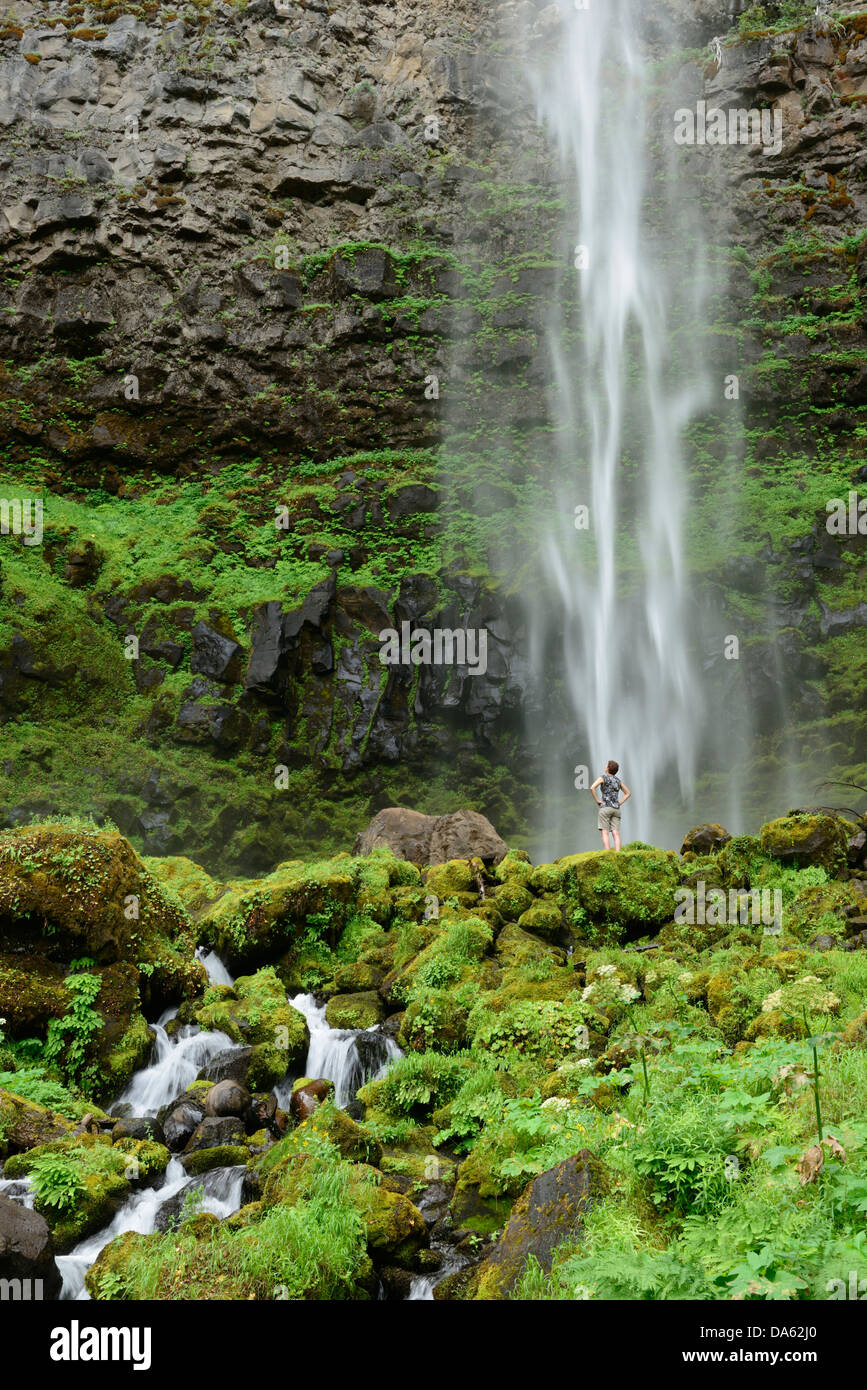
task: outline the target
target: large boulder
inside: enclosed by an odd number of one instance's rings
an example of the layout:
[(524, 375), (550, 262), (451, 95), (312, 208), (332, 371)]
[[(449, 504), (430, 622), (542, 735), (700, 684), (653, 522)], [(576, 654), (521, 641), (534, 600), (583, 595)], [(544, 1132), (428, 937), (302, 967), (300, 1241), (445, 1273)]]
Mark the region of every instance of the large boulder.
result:
[[(612, 938), (619, 939), (630, 933), (644, 933), (672, 919), (676, 904), (675, 893), (680, 881), (680, 859), (672, 852), (654, 849), (618, 852), (592, 851), (562, 858), (551, 865), (541, 865), (531, 875), (530, 888), (558, 900), (567, 918), (580, 926), (581, 919), (608, 930)], [(575, 915), (576, 908), (580, 908), (583, 919)]]
[(714, 853), (730, 841), (732, 837), (722, 826), (716, 823), (706, 823), (694, 827), (686, 833), (681, 848), (681, 855), (689, 853), (704, 855)]
[(287, 861), (262, 878), (254, 881), (238, 880), (227, 884), (216, 901), (205, 906), (199, 918), (200, 936), (211, 944), (232, 972), (238, 969), (248, 970), (275, 958), (296, 944), (308, 929), (320, 927), (324, 918), (329, 921), (334, 939), (347, 924), (356, 907), (357, 883), (347, 855), (343, 863), (314, 865), (298, 861)]
[[(39, 1299), (57, 1299), (63, 1281), (55, 1260), (53, 1244), (48, 1224), (43, 1216), (0, 1194), (0, 1275), (3, 1291), (0, 1297)], [(10, 1292), (5, 1280), (28, 1281), (22, 1286), (15, 1284), (15, 1292)]]
[[(309, 1045), (309, 1030), (304, 1016), (287, 1002), (285, 989), (272, 968), (268, 967), (248, 976), (239, 976), (231, 990), (226, 987), (224, 996), (201, 1006), (193, 1012), (193, 1020), (205, 1029), (222, 1031), (239, 1044), (253, 1046), (246, 1082), (257, 1090), (278, 1080), (291, 1067), (303, 1064)], [(256, 1053), (256, 1044), (280, 1054), (278, 1059)], [(206, 997), (210, 1000), (215, 992), (212, 988)]]
[(833, 872), (847, 863), (851, 825), (835, 815), (822, 811), (794, 811), (763, 826), (761, 832), (761, 849), (784, 864), (800, 867), (819, 865)]
[(142, 1012), (142, 1006), (157, 1013), (167, 1002), (194, 994), (206, 984), (205, 970), (195, 958), (191, 925), (183, 909), (150, 874), (127, 840), (116, 832), (78, 832), (51, 822), (0, 832), (0, 1016), (12, 1038), (44, 1036), (50, 1023), (68, 1013), (70, 994), (66, 984), (72, 961), (88, 956), (100, 986), (93, 1005), (102, 1018), (102, 1026), (89, 1041), (83, 1061), (67, 1045), (60, 1064), (78, 1073), (86, 1063), (96, 1077), (91, 1093), (101, 1098), (117, 1094), (148, 1057), (153, 1039)]
[(232, 1080), (226, 1079), (216, 1083), (208, 1092), (205, 1102), (205, 1117), (243, 1117), (248, 1112), (251, 1098), (249, 1091), (243, 1086)]
[(478, 812), (463, 809), (441, 817), (427, 816), (404, 807), (391, 807), (379, 811), (365, 830), (356, 839), (353, 851), (357, 855), (367, 855), (377, 848), (390, 848), (396, 856), (419, 866), (439, 864), (455, 859), (477, 858), (489, 864), (499, 863), (508, 852), (508, 847), (488, 820)]
[(475, 1297), (479, 1299), (503, 1299), (511, 1293), (521, 1276), (531, 1254), (545, 1271), (550, 1270), (556, 1248), (567, 1240), (576, 1241), (581, 1238), (584, 1217), (591, 1202), (600, 1196), (604, 1188), (601, 1166), (588, 1149), (584, 1149), (530, 1182), (514, 1206), (504, 1231), (494, 1248), (480, 1266), (475, 1277)]
[(0, 1090), (0, 1155), (22, 1152), (71, 1134), (75, 1128), (72, 1122), (33, 1102), (17, 1096), (5, 1090)]
[(477, 812), (469, 810), (459, 810), (451, 814), (437, 818), (431, 834), (429, 849), (429, 860), (431, 864), (442, 863), (459, 858), (466, 859), (477, 858), (488, 864), (498, 864), (508, 852), (508, 847), (487, 818)]

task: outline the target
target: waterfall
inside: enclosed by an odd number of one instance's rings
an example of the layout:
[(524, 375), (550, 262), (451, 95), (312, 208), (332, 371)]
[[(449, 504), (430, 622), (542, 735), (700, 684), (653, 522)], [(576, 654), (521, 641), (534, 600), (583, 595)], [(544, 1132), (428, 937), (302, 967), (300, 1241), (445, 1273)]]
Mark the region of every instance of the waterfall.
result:
[(150, 1235), (155, 1229), (160, 1208), (182, 1191), (200, 1187), (203, 1197), (196, 1207), (196, 1212), (210, 1212), (222, 1218), (239, 1210), (246, 1168), (242, 1166), (231, 1168), (217, 1168), (197, 1179), (190, 1179), (179, 1159), (173, 1157), (167, 1168), (163, 1185), (158, 1189), (149, 1188), (134, 1194), (116, 1215), (112, 1222), (97, 1233), (81, 1241), (70, 1254), (56, 1257), (63, 1280), (61, 1300), (82, 1300), (90, 1298), (84, 1287), (85, 1274), (104, 1247), (118, 1235), (130, 1232)]
[[(634, 795), (624, 814), (624, 839), (641, 838), (663, 844), (667, 804), (690, 796), (701, 729), (700, 669), (691, 651), (689, 586), (683, 563), (684, 521), (688, 499), (681, 441), (684, 428), (707, 399), (707, 381), (684, 327), (699, 321), (706, 283), (689, 199), (666, 165), (666, 124), (650, 164), (650, 74), (637, 31), (647, 0), (605, 0), (580, 9), (571, 0), (559, 0), (560, 24), (554, 42), (529, 44), (530, 79), (541, 125), (552, 136), (560, 158), (563, 202), (561, 255), (571, 278), (550, 311), (546, 332), (553, 378), (550, 405), (557, 455), (552, 461), (556, 497), (541, 545), (550, 589), (531, 604), (532, 660), (544, 687), (553, 661), (562, 663), (569, 729), (548, 713), (552, 747), (547, 760), (551, 801), (574, 764), (588, 767), (591, 782), (614, 757)], [(560, 825), (549, 828), (544, 858), (576, 849), (573, 812), (560, 811)]]
[[(334, 1082), (336, 1104), (342, 1108), (354, 1099), (356, 1091), (363, 1085), (384, 1075), (391, 1061), (402, 1054), (396, 1044), (375, 1026), (365, 1030), (333, 1029), (325, 1022), (325, 1005), (319, 1006), (311, 994), (300, 994), (288, 1000), (290, 1004), (305, 1016), (311, 1033), (304, 1074), (312, 1079), (325, 1079)], [(292, 1091), (292, 1082), (288, 1079), (274, 1089), (281, 1108), (288, 1108)]]
[(234, 983), (234, 979), (220, 958), (214, 950), (206, 951), (203, 946), (196, 949), (196, 958), (204, 965), (210, 985), (227, 985), (231, 987)]
[(183, 1026), (174, 1038), (169, 1038), (164, 1025), (177, 1014), (175, 1009), (167, 1011), (153, 1028), (155, 1033), (154, 1053), (150, 1065), (135, 1074), (116, 1102), (112, 1113), (125, 1113), (138, 1117), (151, 1117), (188, 1087), (197, 1078), (199, 1071), (221, 1052), (236, 1046), (226, 1034), (219, 1032), (205, 1032), (192, 1025)]

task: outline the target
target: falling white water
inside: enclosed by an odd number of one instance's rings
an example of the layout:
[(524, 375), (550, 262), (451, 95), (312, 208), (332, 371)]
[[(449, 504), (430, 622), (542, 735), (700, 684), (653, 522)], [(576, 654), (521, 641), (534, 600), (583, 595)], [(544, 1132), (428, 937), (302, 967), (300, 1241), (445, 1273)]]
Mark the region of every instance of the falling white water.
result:
[(234, 983), (234, 979), (220, 958), (215, 951), (206, 951), (202, 946), (196, 950), (196, 958), (200, 960), (206, 971), (210, 985), (227, 985), (231, 987)]
[(79, 1243), (70, 1254), (56, 1257), (63, 1280), (61, 1300), (86, 1300), (90, 1297), (84, 1286), (85, 1275), (104, 1247), (118, 1235), (130, 1232), (149, 1234), (154, 1231), (158, 1212), (168, 1200), (187, 1188), (201, 1188), (203, 1196), (196, 1206), (196, 1212), (210, 1212), (223, 1219), (239, 1209), (246, 1170), (244, 1166), (215, 1169), (198, 1179), (190, 1179), (179, 1159), (173, 1157), (167, 1168), (163, 1185), (159, 1189), (149, 1188), (134, 1194), (106, 1227)]
[(220, 1053), (237, 1045), (223, 1032), (205, 1032), (192, 1025), (183, 1026), (174, 1038), (169, 1038), (164, 1025), (178, 1012), (174, 1009), (166, 1012), (153, 1027), (155, 1034), (154, 1055), (150, 1065), (135, 1074), (115, 1103), (115, 1112), (123, 1105), (134, 1117), (154, 1117), (161, 1108), (180, 1094), (197, 1078), (199, 1071)]
[(28, 1209), (34, 1209), (35, 1194), (27, 1177), (21, 1179), (0, 1179), (0, 1195), (5, 1197)]
[[(624, 813), (626, 838), (660, 839), (659, 815), (666, 801), (691, 791), (702, 714), (689, 647), (688, 585), (682, 560), (686, 486), (680, 439), (685, 426), (707, 396), (700, 366), (673, 371), (669, 350), (673, 332), (698, 317), (705, 281), (694, 238), (677, 244), (685, 190), (652, 176), (648, 166), (648, 67), (635, 30), (647, 0), (605, 0), (580, 10), (569, 0), (558, 0), (562, 22), (554, 43), (531, 46), (530, 67), (540, 120), (556, 142), (562, 164), (564, 200), (563, 253), (574, 268), (578, 316), (558, 302), (547, 327), (554, 374), (553, 415), (560, 456), (556, 462), (558, 494), (544, 546), (544, 560), (557, 602), (540, 601), (531, 615), (537, 671), (554, 645), (560, 646), (571, 720), (553, 756), (590, 767), (591, 781), (613, 757), (634, 796)], [(575, 824), (555, 828), (549, 853), (575, 849)], [(589, 530), (577, 529), (575, 508), (589, 506)], [(656, 206), (653, 232), (644, 217), (651, 193)], [(568, 346), (578, 329), (579, 352)], [(562, 785), (564, 768), (550, 770)]]
[[(396, 1044), (375, 1026), (365, 1030), (332, 1029), (325, 1020), (325, 1006), (319, 1006), (311, 994), (300, 994), (288, 1000), (290, 1004), (305, 1016), (311, 1033), (304, 1074), (312, 1079), (325, 1079), (334, 1082), (336, 1105), (343, 1107), (353, 1100), (358, 1089), (369, 1081), (381, 1079), (393, 1059), (402, 1055)], [(274, 1089), (281, 1108), (288, 1108), (293, 1085), (288, 1079)]]

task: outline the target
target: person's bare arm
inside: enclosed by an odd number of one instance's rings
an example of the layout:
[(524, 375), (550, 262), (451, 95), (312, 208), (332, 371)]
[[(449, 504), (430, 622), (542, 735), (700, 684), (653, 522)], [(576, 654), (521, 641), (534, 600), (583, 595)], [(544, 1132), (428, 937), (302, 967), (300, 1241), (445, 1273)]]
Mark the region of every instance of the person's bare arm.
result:
[(601, 775), (590, 787), (591, 792), (597, 805), (601, 804), (595, 794), (596, 790), (601, 784), (603, 779), (602, 779)]
[(622, 790), (625, 794), (620, 802), (621, 807), (630, 797), (632, 792), (628, 788), (625, 783), (621, 783)]

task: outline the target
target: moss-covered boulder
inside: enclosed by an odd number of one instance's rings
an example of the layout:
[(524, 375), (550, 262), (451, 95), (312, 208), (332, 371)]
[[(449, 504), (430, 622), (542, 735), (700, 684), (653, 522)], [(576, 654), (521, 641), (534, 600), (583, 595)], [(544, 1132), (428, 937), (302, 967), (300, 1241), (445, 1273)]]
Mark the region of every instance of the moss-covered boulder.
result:
[(542, 941), (536, 936), (524, 930), (515, 924), (509, 923), (503, 929), (497, 939), (495, 951), (498, 959), (506, 966), (515, 967), (548, 960), (554, 965), (562, 965), (565, 961), (565, 952)]
[(550, 1270), (556, 1249), (565, 1242), (576, 1243), (581, 1239), (584, 1218), (589, 1207), (605, 1193), (605, 1181), (600, 1163), (586, 1148), (531, 1181), (515, 1204), (503, 1233), (494, 1248), (479, 1267), (474, 1276), (474, 1298), (482, 1300), (505, 1299), (514, 1290), (531, 1255), (545, 1271)]
[(285, 989), (273, 967), (266, 967), (249, 976), (241, 976), (236, 980), (231, 992), (224, 986), (206, 990), (202, 1004), (193, 1010), (192, 1019), (204, 1029), (224, 1031), (234, 1042), (242, 1044), (264, 1044), (280, 1052), (285, 1060), (281, 1075), (289, 1068), (303, 1063), (309, 1046), (309, 1031), (304, 1015), (287, 1003)]
[(64, 981), (68, 967), (37, 954), (29, 952), (25, 954), (0, 954), (0, 1015), (4, 1020), (4, 1033), (11, 1038), (44, 1036), (50, 1019), (63, 1017), (69, 1007), (70, 995)]
[(453, 860), (430, 868), (425, 877), (425, 891), (442, 899), (458, 894), (465, 893), (477, 894), (478, 888), (469, 860)]
[(329, 1000), (326, 1009), (326, 1020), (330, 1027), (338, 1029), (365, 1029), (373, 1026), (382, 1021), (385, 1015), (382, 1001), (376, 990), (350, 994), (338, 995)]
[(495, 888), (493, 895), (494, 901), (504, 916), (506, 921), (518, 922), (523, 913), (532, 908), (534, 901), (533, 895), (524, 885), (522, 881), (515, 878), (510, 878)]
[(394, 1264), (405, 1266), (413, 1264), (419, 1250), (429, 1242), (424, 1217), (407, 1197), (380, 1185), (366, 1183), (357, 1187), (357, 1199), (365, 1225), (368, 1252), (376, 1264)]
[(70, 1135), (75, 1127), (71, 1121), (42, 1106), (18, 1096), (7, 1090), (0, 1090), (0, 1157), (4, 1158), (9, 1154), (22, 1153)]
[(249, 1148), (245, 1145), (237, 1144), (227, 1144), (201, 1149), (184, 1156), (183, 1162), (186, 1172), (193, 1177), (220, 1167), (230, 1167), (246, 1164), (250, 1156)]
[(714, 854), (730, 841), (732, 837), (724, 827), (717, 823), (704, 823), (690, 829), (684, 837), (681, 848), (681, 855), (693, 854), (702, 856)]
[(517, 925), (523, 930), (537, 936), (550, 940), (555, 939), (562, 930), (562, 915), (561, 910), (557, 903), (549, 900), (536, 902), (521, 915)]
[(339, 1151), (343, 1158), (356, 1163), (367, 1163), (377, 1168), (381, 1160), (381, 1146), (364, 1128), (330, 1102), (324, 1102), (297, 1127), (292, 1136), (293, 1147), (302, 1144), (307, 1132), (319, 1135), (329, 1140)]
[(299, 1058), (297, 1051), (292, 1062), (289, 1061), (286, 1049), (266, 1043), (258, 1043), (251, 1049), (249, 1069), (247, 1073), (246, 1084), (252, 1092), (268, 1092), (281, 1081), (291, 1066), (296, 1065)]
[(424, 1051), (430, 1048), (438, 1051), (455, 1052), (467, 1044), (467, 1009), (456, 1001), (448, 990), (426, 990), (422, 998), (412, 1000), (402, 1016), (398, 1044), (405, 1051)]
[(383, 972), (380, 968), (361, 960), (338, 966), (334, 973), (334, 987), (337, 992), (347, 994), (356, 994), (378, 989), (383, 979)]
[[(105, 1226), (130, 1194), (132, 1182), (140, 1179), (142, 1167), (135, 1155), (113, 1145), (108, 1135), (75, 1135), (37, 1147), (9, 1159), (3, 1173), (9, 1177), (30, 1176), (36, 1192), (35, 1207), (48, 1221), (56, 1251), (65, 1253), (86, 1236)], [(161, 1150), (162, 1146), (134, 1140), (156, 1150)], [(169, 1155), (163, 1150), (167, 1164)]]
[(333, 947), (355, 908), (359, 879), (357, 864), (346, 855), (331, 861), (309, 864), (294, 860), (280, 865), (270, 875), (254, 881), (240, 880), (228, 883), (216, 902), (205, 907), (198, 919), (199, 938), (210, 942), (231, 968), (248, 968), (276, 958), (307, 933), (321, 933), (326, 944)]
[(63, 963), (88, 955), (100, 967), (117, 962), (131, 962), (149, 967), (141, 977), (142, 999), (154, 1003), (182, 997), (201, 987), (206, 975), (195, 957), (192, 927), (180, 903), (155, 880), (126, 839), (117, 832), (83, 832), (48, 822), (0, 832), (0, 919), (4, 924), (0, 947)]
[(161, 885), (178, 898), (193, 921), (197, 921), (205, 911), (215, 903), (225, 891), (225, 885), (213, 878), (202, 866), (183, 856), (167, 856), (163, 857), (143, 857), (142, 861), (148, 871)]
[(124, 1276), (131, 1259), (145, 1253), (152, 1238), (136, 1232), (126, 1232), (116, 1237), (105, 1246), (85, 1275), (85, 1287), (93, 1300), (125, 1301), (130, 1295), (126, 1293)]
[(493, 871), (494, 878), (500, 883), (511, 882), (527, 885), (533, 873), (533, 866), (528, 854), (524, 851), (516, 849), (510, 849)]
[(680, 878), (680, 863), (676, 854), (660, 850), (623, 851), (619, 852), (589, 852), (564, 858), (535, 872), (531, 884), (537, 891), (555, 895), (564, 910), (567, 921), (586, 922), (603, 929), (615, 940), (632, 931), (648, 931), (673, 917), (675, 906), (675, 894)]
[(761, 846), (764, 853), (786, 864), (796, 867), (819, 864), (832, 874), (846, 865), (850, 828), (841, 818), (821, 812), (794, 812), (763, 825), (761, 832)]

